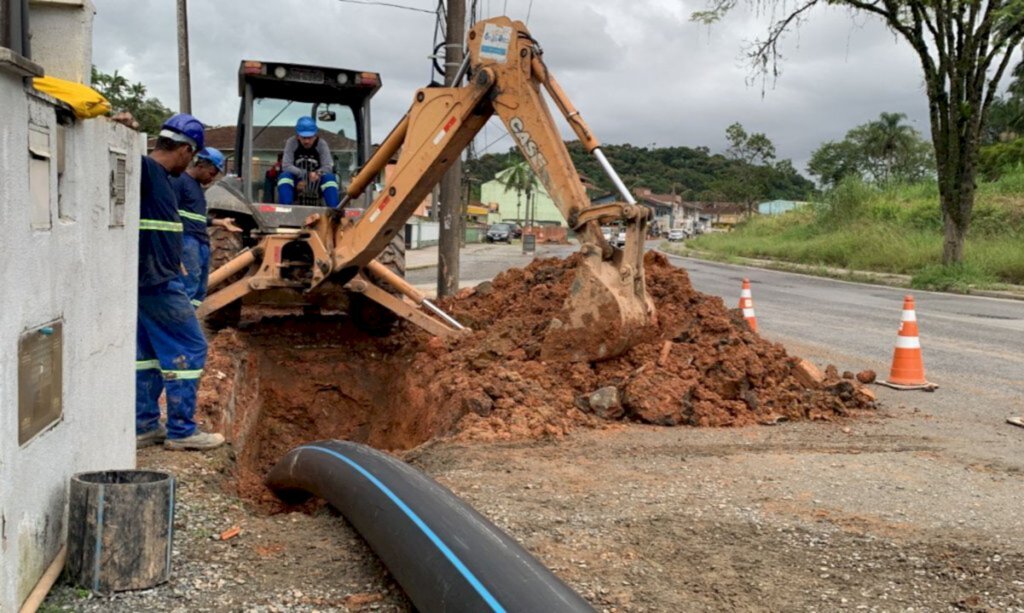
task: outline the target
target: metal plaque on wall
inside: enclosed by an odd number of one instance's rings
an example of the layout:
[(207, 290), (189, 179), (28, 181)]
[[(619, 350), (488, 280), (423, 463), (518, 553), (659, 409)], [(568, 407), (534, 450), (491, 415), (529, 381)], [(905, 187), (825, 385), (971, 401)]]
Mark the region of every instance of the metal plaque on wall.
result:
[(55, 321), (23, 333), (19, 340), (18, 398), (19, 432), (19, 445), (23, 445), (36, 435), (61, 418), (62, 414), (62, 321)]

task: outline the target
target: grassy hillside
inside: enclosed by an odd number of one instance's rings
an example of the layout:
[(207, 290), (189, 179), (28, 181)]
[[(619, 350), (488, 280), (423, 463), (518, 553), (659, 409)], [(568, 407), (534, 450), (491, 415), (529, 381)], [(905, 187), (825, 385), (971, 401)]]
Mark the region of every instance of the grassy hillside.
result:
[(845, 182), (822, 198), (822, 202), (780, 216), (755, 218), (730, 233), (706, 235), (691, 242), (692, 247), (725, 255), (768, 258), (799, 263), (908, 274), (913, 275), (913, 286), (925, 289), (960, 290), (1003, 283), (1024, 284), (1024, 174), (1024, 170), (1005, 175), (996, 181), (979, 184), (973, 218), (966, 245), (966, 260), (962, 266), (941, 267), (942, 223), (937, 185), (933, 182), (879, 189), (854, 180)]

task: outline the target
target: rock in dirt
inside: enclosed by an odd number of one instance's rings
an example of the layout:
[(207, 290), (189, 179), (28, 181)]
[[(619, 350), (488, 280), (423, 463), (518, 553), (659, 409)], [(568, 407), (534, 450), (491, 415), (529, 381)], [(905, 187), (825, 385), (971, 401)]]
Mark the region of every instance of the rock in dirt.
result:
[(622, 417), (624, 413), (619, 394), (618, 388), (611, 386), (607, 386), (599, 389), (589, 395), (587, 404), (589, 408), (594, 414), (603, 419), (618, 419)]
[(864, 370), (857, 373), (856, 377), (858, 381), (864, 384), (868, 384), (872, 383), (876, 380), (877, 376), (875, 371), (868, 369), (869, 370)]
[(800, 359), (796, 363), (793, 370), (793, 374), (800, 383), (809, 388), (816, 388), (820, 387), (825, 377), (817, 367), (812, 363), (804, 359)]

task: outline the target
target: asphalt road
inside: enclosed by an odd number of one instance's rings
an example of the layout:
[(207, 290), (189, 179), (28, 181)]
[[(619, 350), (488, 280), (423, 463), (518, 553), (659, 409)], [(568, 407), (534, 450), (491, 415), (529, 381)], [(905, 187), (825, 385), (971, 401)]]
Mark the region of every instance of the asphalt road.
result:
[[(946, 438), (950, 446), (978, 459), (1008, 461), (1024, 469), (1024, 430), (1005, 424), (1006, 416), (1024, 413), (1024, 302), (919, 291), (914, 293), (927, 378), (941, 387), (937, 392), (899, 392), (877, 387), (880, 398), (889, 410), (917, 412), (933, 417), (930, 433)], [(906, 290), (670, 256), (672, 262), (687, 269), (696, 290), (721, 297), (732, 308), (737, 304), (743, 277), (751, 278), (760, 334), (785, 345), (791, 353), (811, 360), (820, 366), (833, 363), (840, 371), (874, 369), (882, 378), (888, 373)], [(462, 281), (472, 284), (492, 278), (504, 269), (528, 265), (532, 258), (513, 247), (501, 245), (462, 258)], [(576, 251), (576, 246), (540, 246), (537, 257), (561, 257)], [(409, 278), (415, 285), (436, 281), (436, 267), (410, 271)], [(921, 422), (914, 420), (889, 424), (897, 428), (915, 428)]]
[[(1018, 458), (1024, 467), (1024, 431), (1003, 423), (1010, 414), (1024, 414), (1024, 302), (1018, 301), (918, 291), (914, 295), (927, 378), (941, 387), (937, 392), (899, 392), (880, 388), (879, 397), (890, 406), (923, 410), (935, 417), (937, 430), (963, 442), (964, 451)], [(792, 352), (818, 363), (832, 362), (841, 370), (875, 369), (881, 377), (888, 373), (906, 290), (674, 257), (670, 260), (686, 268), (696, 289), (721, 297), (734, 307), (744, 277), (750, 278), (760, 334), (783, 344)]]

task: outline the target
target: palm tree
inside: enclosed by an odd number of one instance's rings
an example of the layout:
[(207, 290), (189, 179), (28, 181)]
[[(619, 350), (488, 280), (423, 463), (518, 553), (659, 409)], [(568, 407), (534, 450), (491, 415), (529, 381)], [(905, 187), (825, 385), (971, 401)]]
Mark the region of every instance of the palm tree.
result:
[(907, 116), (903, 113), (892, 113), (882, 112), (877, 120), (868, 124), (865, 139), (869, 155), (877, 160), (876, 169), (876, 179), (881, 183), (887, 182), (892, 178), (901, 154), (912, 149), (918, 138), (916, 132), (910, 125), (903, 123)]
[(539, 183), (530, 166), (524, 161), (519, 161), (499, 172), (496, 178), (505, 186), (505, 192), (515, 191), (517, 195), (517, 223), (523, 226), (520, 212), (524, 193), (527, 199), (527, 217), (529, 217), (529, 206), (535, 190)]

